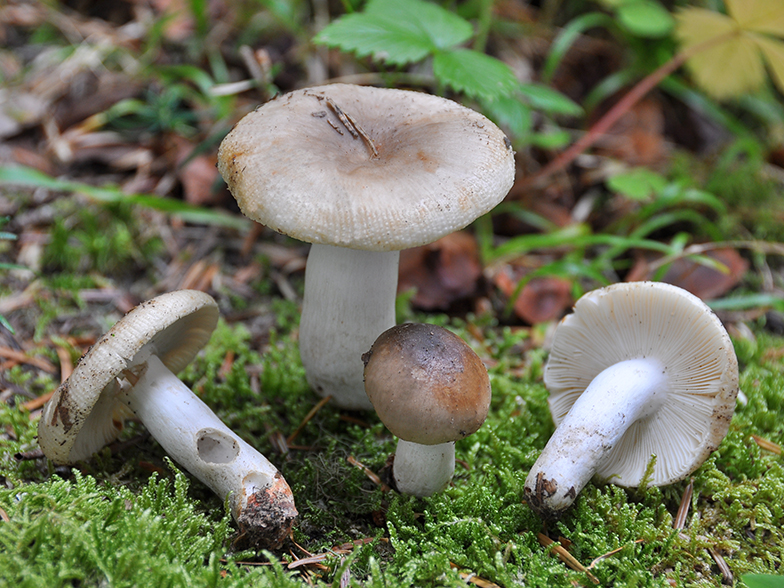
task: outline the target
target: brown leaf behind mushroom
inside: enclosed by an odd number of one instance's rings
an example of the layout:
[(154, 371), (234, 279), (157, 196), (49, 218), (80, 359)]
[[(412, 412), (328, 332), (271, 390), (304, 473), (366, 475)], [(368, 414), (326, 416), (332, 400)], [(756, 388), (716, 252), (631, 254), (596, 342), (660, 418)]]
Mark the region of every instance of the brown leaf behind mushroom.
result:
[[(704, 300), (708, 300), (720, 297), (740, 282), (748, 268), (748, 262), (734, 249), (725, 248), (707, 252), (706, 256), (724, 265), (729, 270), (725, 273), (688, 258), (680, 258), (673, 262), (660, 281), (666, 282), (681, 287)], [(651, 256), (640, 256), (627, 276), (625, 281), (636, 281), (649, 280), (653, 278), (653, 273), (650, 268), (650, 264), (656, 259)]]
[(457, 300), (469, 297), (475, 293), (482, 273), (476, 241), (470, 233), (462, 231), (450, 234), (428, 245), (401, 251), (398, 288), (399, 293), (416, 287), (416, 292), (411, 301), (414, 306), (423, 309), (446, 309)]
[[(557, 319), (568, 309), (572, 302), (570, 281), (560, 278), (547, 276), (532, 279), (524, 286), (514, 303), (513, 308), (516, 316), (530, 324), (535, 324)], [(512, 297), (522, 276), (513, 275), (514, 271), (511, 267), (506, 267), (496, 274), (493, 279), (495, 286), (507, 297)]]

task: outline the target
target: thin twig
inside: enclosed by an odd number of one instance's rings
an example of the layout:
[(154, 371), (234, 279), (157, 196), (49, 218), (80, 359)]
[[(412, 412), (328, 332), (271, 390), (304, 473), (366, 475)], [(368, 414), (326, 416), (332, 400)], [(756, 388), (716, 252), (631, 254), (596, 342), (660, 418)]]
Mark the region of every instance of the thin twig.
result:
[(641, 80), (603, 115), (583, 136), (539, 171), (526, 179), (522, 180), (524, 186), (536, 185), (540, 181), (567, 166), (589, 148), (640, 100), (667, 77), (673, 73), (695, 54), (711, 46), (725, 41), (736, 33), (731, 33), (717, 36), (693, 47), (689, 50), (680, 52)]
[(779, 445), (773, 442), (753, 434), (752, 433), (751, 437), (759, 447), (770, 452), (780, 455), (782, 454), (782, 447)]
[(49, 361), (41, 357), (32, 357), (23, 352), (12, 349), (10, 347), (0, 346), (0, 358), (10, 359), (18, 363), (22, 363), (34, 366), (46, 372), (53, 374), (57, 372), (57, 368)]
[(45, 405), (56, 391), (54, 389), (22, 404), (21, 407), (31, 412)]
[(377, 474), (376, 474), (366, 466), (360, 462), (353, 456), (348, 456), (347, 461), (352, 465), (356, 467), (362, 471), (370, 480), (380, 487), (383, 492), (387, 492), (391, 490), (391, 488), (383, 482)]
[(331, 400), (332, 396), (328, 395), (316, 404), (307, 414), (292, 434), (286, 439), (287, 445), (291, 446), (293, 442), (301, 432), (305, 426), (317, 413), (324, 406)]
[(707, 550), (716, 563), (721, 573), (723, 578), (722, 582), (730, 586), (734, 584), (734, 579), (732, 571), (722, 556), (713, 548), (707, 548)]
[[(324, 101), (351, 135), (355, 139), (361, 138), (371, 152), (371, 159), (376, 159), (379, 155), (377, 148), (371, 138), (358, 122), (349, 114), (344, 111), (328, 96), (321, 94), (310, 94), (321, 101)], [(343, 134), (337, 126), (327, 119), (331, 127), (336, 130), (339, 134)]]
[(548, 547), (552, 546), (552, 552), (556, 554), (558, 558), (573, 570), (585, 573), (594, 584), (599, 584), (599, 579), (595, 576), (562, 546), (556, 543), (551, 539), (542, 533), (538, 533), (537, 536), (539, 541), (543, 546)]
[(693, 494), (693, 479), (690, 479), (689, 483), (684, 492), (675, 518), (673, 522), (673, 528), (679, 530), (684, 528), (689, 509), (690, 507)]
[[(623, 550), (627, 546), (623, 546), (603, 554), (597, 557), (587, 566), (587, 570), (593, 569), (597, 563)], [(637, 539), (632, 543), (636, 544), (644, 542), (644, 539)]]

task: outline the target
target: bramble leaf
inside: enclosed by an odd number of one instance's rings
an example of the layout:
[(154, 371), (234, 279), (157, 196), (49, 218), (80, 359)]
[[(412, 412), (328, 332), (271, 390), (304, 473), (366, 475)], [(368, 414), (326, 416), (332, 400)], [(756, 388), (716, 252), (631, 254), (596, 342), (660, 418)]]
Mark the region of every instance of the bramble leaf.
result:
[(614, 192), (620, 193), (633, 200), (646, 200), (663, 190), (667, 184), (667, 180), (661, 175), (643, 167), (639, 167), (624, 173), (618, 174), (608, 179), (607, 184), (610, 189)]
[(473, 35), (473, 29), (470, 23), (456, 14), (430, 2), (422, 0), (396, 0), (392, 2), (385, 0), (371, 0), (367, 5), (364, 13), (390, 20), (423, 32), (437, 49), (446, 49), (467, 41)]
[(377, 60), (393, 65), (401, 65), (422, 60), (430, 54), (433, 49), (429, 39), (416, 30), (386, 19), (359, 13), (354, 13), (340, 18), (326, 27), (315, 36), (313, 41), (354, 53), (359, 57), (370, 56)]
[(369, 56), (392, 65), (401, 65), (418, 61), (439, 50), (447, 49), (465, 41), (471, 37), (473, 31), (470, 23), (458, 16), (434, 4), (420, 0), (397, 0), (391, 3), (384, 0), (371, 0), (363, 12), (346, 15), (331, 23), (315, 36), (313, 41), (356, 53), (359, 57)]
[(620, 24), (631, 33), (642, 37), (655, 38), (666, 36), (673, 28), (673, 19), (669, 12), (659, 3), (651, 0), (631, 0), (620, 4), (617, 8), (617, 16)]
[(469, 96), (490, 100), (510, 94), (519, 86), (519, 82), (509, 67), (501, 61), (482, 53), (468, 49), (458, 49), (437, 53), (433, 61), (433, 67), (434, 75), (441, 81), (454, 89), (462, 92)]
[(513, 137), (518, 138), (527, 135), (531, 129), (532, 125), (532, 115), (530, 107), (518, 98), (510, 96), (506, 96), (490, 101), (483, 102), (483, 109), (488, 116), (495, 122), (502, 126), (507, 128)]
[(519, 89), (527, 102), (535, 108), (555, 114), (561, 114), (569, 116), (579, 116), (584, 113), (583, 109), (576, 103), (563, 94), (553, 89), (543, 85), (534, 83), (526, 83), (520, 85)]

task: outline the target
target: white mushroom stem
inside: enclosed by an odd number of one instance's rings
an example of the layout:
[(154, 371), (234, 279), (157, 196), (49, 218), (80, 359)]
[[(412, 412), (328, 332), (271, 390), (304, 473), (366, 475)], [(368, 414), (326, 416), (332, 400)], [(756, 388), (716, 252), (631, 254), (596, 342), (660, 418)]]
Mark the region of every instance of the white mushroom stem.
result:
[(663, 404), (667, 396), (668, 378), (665, 366), (655, 358), (627, 360), (614, 364), (597, 375), (574, 404), (551, 438), (526, 479), (525, 487), (528, 503), (543, 515), (558, 516), (573, 503), (577, 495), (593, 476), (601, 463), (632, 424), (653, 415)]
[(399, 439), (393, 463), (393, 474), (398, 490), (402, 493), (421, 497), (430, 496), (442, 490), (449, 482), (453, 476), (455, 465), (455, 442), (449, 442), (432, 445), (419, 444)]
[[(154, 355), (150, 355), (146, 362), (133, 367), (131, 371), (140, 377), (121, 393), (121, 400), (127, 404), (168, 454), (178, 463), (210, 488), (224, 500), (228, 497), (232, 513), (242, 529), (244, 524), (254, 528), (254, 519), (265, 518), (263, 533), (269, 533), (272, 537), (277, 532), (287, 534), (296, 513), (290, 488), (278, 471), (264, 456), (240, 438), (220, 420), (215, 413)], [(248, 532), (260, 532), (252, 528)]]
[(332, 396), (334, 404), (342, 408), (372, 410), (372, 406), (365, 392), (363, 376), (364, 365), (361, 358), (381, 333), (395, 324), (395, 302), (398, 274), (399, 251), (377, 252), (314, 244), (310, 251), (306, 268), (304, 300), (299, 333), (300, 351), (308, 382), (320, 396)]

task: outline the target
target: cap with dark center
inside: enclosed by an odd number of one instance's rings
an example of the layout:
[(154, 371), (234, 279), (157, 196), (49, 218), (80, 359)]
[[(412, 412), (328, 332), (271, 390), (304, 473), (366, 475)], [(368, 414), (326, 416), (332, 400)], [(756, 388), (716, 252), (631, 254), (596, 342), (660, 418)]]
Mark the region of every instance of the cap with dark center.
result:
[(439, 490), (450, 480), (454, 467), (454, 442), (475, 432), (486, 419), (491, 397), (491, 389), (488, 374), (480, 358), (460, 337), (438, 326), (418, 323), (406, 323), (390, 329), (381, 334), (368, 353), (364, 355), (366, 392), (383, 423), (400, 439), (393, 468), (393, 472), (399, 491), (424, 497)]
[(557, 429), (528, 476), (525, 487), (527, 502), (542, 514), (557, 516), (571, 504), (584, 485), (594, 476), (622, 486), (638, 486), (653, 455), (656, 459), (650, 484), (663, 485), (678, 481), (693, 472), (721, 442), (729, 427), (738, 391), (738, 368), (733, 346), (720, 321), (700, 299), (677, 287), (665, 283), (635, 282), (615, 285), (588, 293), (575, 304), (574, 311), (558, 326), (545, 372), (545, 382), (550, 392), (550, 407)]
[(219, 168), (245, 215), (289, 236), (314, 244), (308, 262), (300, 337), (301, 351), (309, 382), (321, 395), (332, 395), (336, 403), (347, 408), (370, 408), (362, 388), (362, 368), (359, 358), (380, 333), (394, 324), (394, 301), (399, 250), (428, 243), (465, 226), (494, 207), (506, 194), (514, 181), (514, 152), (502, 131), (484, 116), (447, 99), (416, 92), (338, 84), (295, 91), (269, 102), (241, 120), (220, 145)]

